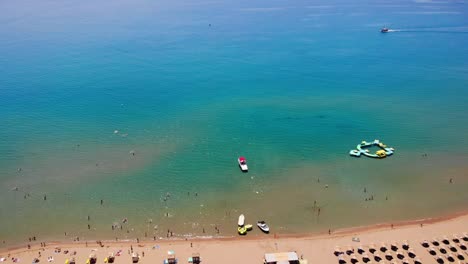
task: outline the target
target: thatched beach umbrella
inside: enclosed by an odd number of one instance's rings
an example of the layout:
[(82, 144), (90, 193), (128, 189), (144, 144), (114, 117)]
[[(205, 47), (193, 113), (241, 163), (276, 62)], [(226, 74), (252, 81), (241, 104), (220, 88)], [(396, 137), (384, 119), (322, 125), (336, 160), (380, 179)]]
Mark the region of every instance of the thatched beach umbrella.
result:
[(460, 243), (460, 237), (456, 234), (454, 234), (453, 237), (452, 241), (456, 243)]
[(403, 259), (401, 263), (404, 264), (410, 264), (410, 261), (407, 259)]
[(402, 248), (405, 250), (409, 250), (410, 247), (408, 242), (409, 241), (405, 240), (402, 245)]
[(440, 264), (443, 264), (444, 262), (443, 258), (440, 256), (439, 256), (435, 258), (436, 262)]
[(357, 252), (362, 255), (365, 251), (361, 245), (358, 247), (358, 248)]
[(350, 260), (352, 264), (358, 263), (359, 262), (356, 256), (353, 254), (352, 256), (351, 254)]
[(385, 258), (389, 261), (393, 260), (393, 257), (390, 251), (385, 254)]
[(362, 258), (363, 262), (366, 263), (370, 262), (371, 260), (367, 254), (364, 254)]
[(459, 248), (464, 251), (468, 250), (467, 249), (466, 245), (462, 243), (460, 245), (459, 243)]
[(346, 264), (346, 262), (344, 258), (343, 259), (343, 255), (340, 255), (338, 256), (339, 264)]
[(349, 245), (347, 251), (346, 249), (346, 254), (349, 255), (354, 254), (354, 249), (351, 247)]
[(444, 247), (440, 247), (439, 250), (442, 254), (446, 254), (447, 252), (447, 251)]
[(464, 233), (462, 239), (467, 242), (468, 242), (468, 233)]
[(455, 260), (455, 258), (450, 254), (446, 256), (447, 260), (450, 262), (454, 262)]
[(421, 260), (418, 258), (414, 260), (414, 264), (422, 264)]
[(396, 251), (398, 250), (398, 246), (397, 242), (393, 241), (390, 246), (391, 250)]
[(385, 253), (388, 249), (385, 243), (382, 243), (380, 247), (380, 251), (384, 252)]
[(442, 239), (442, 243), (446, 244), (444, 245), (449, 245), (450, 243), (449, 239), (446, 237), (448, 236), (444, 236)]
[(369, 247), (369, 252), (373, 254), (377, 251), (376, 250), (375, 244), (370, 244)]
[(415, 258), (416, 256), (416, 254), (412, 251), (414, 250), (409, 250), (408, 252), (408, 256), (411, 258)]
[(456, 247), (452, 245), (449, 246), (450, 251), (455, 252), (457, 252), (458, 251)]
[(426, 240), (424, 240), (421, 244), (424, 248), (428, 248), (429, 246), (429, 242)]
[(383, 259), (378, 255), (380, 254), (375, 254), (374, 256), (374, 260), (378, 262), (379, 262)]
[(397, 258), (401, 260), (404, 259), (405, 256), (404, 255), (402, 252), (398, 251), (397, 254)]
[(342, 249), (341, 251), (340, 247), (336, 246), (338, 247), (335, 247), (335, 249), (333, 253), (334, 255), (338, 257), (339, 255), (343, 254)]
[(461, 261), (465, 260), (465, 257), (461, 254), (457, 254), (457, 259), (461, 260)]
[(95, 264), (97, 261), (97, 257), (95, 253), (94, 252), (89, 255), (89, 259), (87, 260), (89, 260), (89, 264)]
[(431, 247), (428, 251), (431, 255), (435, 256), (437, 253), (433, 247)]
[(440, 244), (440, 242), (436, 239), (438, 238), (433, 238), (432, 243), (434, 246), (439, 246)]

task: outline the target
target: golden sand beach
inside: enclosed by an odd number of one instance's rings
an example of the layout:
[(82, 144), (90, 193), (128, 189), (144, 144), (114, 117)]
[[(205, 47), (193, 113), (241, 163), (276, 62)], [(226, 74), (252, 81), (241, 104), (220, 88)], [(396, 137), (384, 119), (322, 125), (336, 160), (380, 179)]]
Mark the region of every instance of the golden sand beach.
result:
[[(331, 234), (309, 234), (289, 236), (279, 236), (274, 233), (262, 236), (250, 237), (217, 238), (174, 240), (167, 239), (152, 241), (108, 241), (98, 242), (94, 241), (66, 243), (46, 242), (45, 248), (36, 244), (24, 247), (4, 249), (0, 252), (0, 258), (5, 258), (4, 263), (31, 263), (36, 258), (41, 263), (65, 263), (67, 259), (75, 258), (77, 264), (85, 264), (90, 254), (96, 254), (97, 263), (105, 263), (105, 258), (112, 253), (116, 255), (114, 263), (120, 264), (127, 263), (132, 263), (132, 253), (138, 254), (140, 263), (145, 264), (162, 263), (167, 256), (169, 251), (173, 251), (179, 263), (188, 263), (188, 259), (194, 254), (199, 254), (203, 263), (243, 263), (247, 264), (263, 263), (265, 253), (288, 252), (297, 252), (298, 257), (312, 263), (339, 263), (340, 258), (350, 264), (353, 256), (363, 263), (362, 258), (366, 256), (370, 258), (372, 263), (377, 263), (374, 258), (381, 258), (380, 263), (402, 263), (406, 260), (410, 263), (437, 263), (436, 257), (440, 256), (447, 264), (449, 255), (454, 258), (454, 263), (468, 263), (468, 252), (465, 248), (468, 244), (468, 213), (466, 212), (444, 218), (430, 219), (394, 224), (383, 224), (372, 226), (331, 231)], [(420, 244), (426, 240), (430, 246), (426, 248)], [(334, 251), (342, 251), (340, 256), (335, 256)], [(435, 250), (437, 254), (431, 255), (428, 250)], [(437, 246), (432, 244), (434, 240), (440, 242)], [(376, 252), (371, 252), (370, 248), (375, 248)], [(386, 247), (385, 253), (380, 249)]]

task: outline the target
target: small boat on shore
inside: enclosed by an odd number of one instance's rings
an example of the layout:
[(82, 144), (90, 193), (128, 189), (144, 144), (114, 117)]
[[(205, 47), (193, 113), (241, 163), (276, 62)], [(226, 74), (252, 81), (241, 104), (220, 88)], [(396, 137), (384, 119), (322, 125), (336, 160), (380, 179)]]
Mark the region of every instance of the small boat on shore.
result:
[(238, 158), (238, 162), (239, 166), (243, 172), (247, 172), (248, 170), (247, 162), (246, 161), (245, 157), (242, 157), (242, 156)]
[(239, 217), (238, 222), (238, 226), (244, 226), (245, 221), (245, 217), (242, 213)]
[(258, 220), (257, 225), (263, 232), (268, 233), (270, 229), (269, 230), (269, 226), (268, 226), (265, 221), (259, 221)]

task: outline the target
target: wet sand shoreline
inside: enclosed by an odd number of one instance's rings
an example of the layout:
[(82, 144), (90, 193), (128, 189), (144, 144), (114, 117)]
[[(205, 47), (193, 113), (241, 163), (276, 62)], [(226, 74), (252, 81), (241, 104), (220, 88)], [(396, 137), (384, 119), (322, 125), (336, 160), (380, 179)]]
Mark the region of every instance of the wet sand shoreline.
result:
[(260, 241), (266, 239), (298, 239), (315, 240), (339, 238), (355, 234), (365, 234), (388, 230), (394, 230), (408, 228), (414, 228), (418, 227), (423, 228), (427, 225), (445, 223), (456, 220), (465, 220), (468, 227), (468, 210), (438, 217), (403, 221), (391, 223), (381, 223), (372, 225), (343, 228), (327, 232), (290, 234), (279, 234), (273, 232), (269, 234), (259, 234), (243, 236), (199, 236), (182, 238), (180, 237), (171, 238), (143, 239), (136, 239), (104, 240), (64, 241), (55, 240), (35, 243), (25, 243), (10, 247), (0, 248), (0, 253), (11, 252), (13, 251), (17, 253), (31, 251), (27, 249), (27, 244), (31, 245), (31, 250), (43, 248), (37, 243), (46, 243), (46, 248), (57, 247), (80, 247), (94, 245), (98, 242), (112, 247), (130, 245), (144, 245), (157, 243), (162, 244), (185, 243), (189, 242), (196, 243), (224, 242), (239, 241)]

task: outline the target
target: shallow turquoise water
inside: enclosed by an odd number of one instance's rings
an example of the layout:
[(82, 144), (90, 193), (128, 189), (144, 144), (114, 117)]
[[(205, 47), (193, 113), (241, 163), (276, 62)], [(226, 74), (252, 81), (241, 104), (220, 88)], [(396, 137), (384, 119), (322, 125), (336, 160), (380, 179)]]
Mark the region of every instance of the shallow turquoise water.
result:
[[(440, 3), (401, 1), (389, 3), (307, 2), (268, 1), (227, 3), (207, 1), (178, 2), (124, 1), (97, 4), (90, 1), (32, 3), (24, 1), (0, 3), (0, 150), (3, 154), (0, 160), (0, 236), (9, 244), (23, 242), (32, 234), (44, 239), (68, 239), (72, 236), (118, 238), (166, 235), (164, 229), (173, 229), (177, 234), (216, 235), (210, 226), (222, 226), (222, 235), (232, 235), (238, 212), (268, 220), (278, 232), (316, 231), (337, 227), (432, 216), (466, 209), (468, 129), (466, 106), (468, 102), (468, 27), (466, 3)], [(382, 161), (349, 158), (347, 152), (362, 140), (378, 138), (397, 149), (395, 156)], [(240, 154), (247, 157), (251, 170), (248, 174), (240, 174), (235, 161)], [(110, 230), (111, 224), (129, 217), (129, 224), (119, 233)], [(315, 199), (324, 208), (320, 220), (311, 207)], [(364, 187), (380, 199), (365, 204)], [(378, 33), (383, 25), (398, 30), (387, 34)], [(91, 216), (92, 232), (87, 230), (87, 215)], [(456, 185), (448, 185), (448, 178), (455, 178)]]

